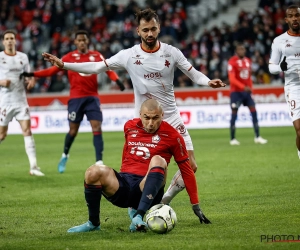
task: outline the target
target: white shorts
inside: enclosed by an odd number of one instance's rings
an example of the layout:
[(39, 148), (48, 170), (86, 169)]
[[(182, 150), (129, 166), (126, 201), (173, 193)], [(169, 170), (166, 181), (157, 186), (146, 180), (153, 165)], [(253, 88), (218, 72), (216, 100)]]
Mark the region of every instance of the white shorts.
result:
[(176, 112), (175, 114), (170, 117), (169, 117), (165, 119), (164, 120), (174, 127), (182, 136), (185, 142), (187, 150), (193, 150), (193, 144), (190, 136), (187, 129), (186, 128), (181, 117), (179, 112)]
[(287, 89), (286, 87), (285, 92), (285, 98), (288, 105), (289, 106), (290, 116), (293, 122), (296, 120), (300, 119), (300, 89), (296, 88), (291, 88)]
[(29, 107), (28, 105), (20, 106), (6, 106), (2, 105), (4, 106), (0, 106), (0, 126), (7, 126), (11, 120), (15, 117), (16, 120), (30, 120), (30, 114)]

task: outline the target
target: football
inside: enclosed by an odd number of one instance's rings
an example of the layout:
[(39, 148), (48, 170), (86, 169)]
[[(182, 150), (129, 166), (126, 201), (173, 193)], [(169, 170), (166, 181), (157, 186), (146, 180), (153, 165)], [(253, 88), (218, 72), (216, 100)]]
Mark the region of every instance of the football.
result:
[(175, 212), (170, 206), (162, 204), (159, 204), (152, 206), (149, 210), (146, 216), (146, 222), (150, 230), (156, 233), (161, 234), (167, 233), (171, 231), (175, 226), (177, 222), (177, 217)]

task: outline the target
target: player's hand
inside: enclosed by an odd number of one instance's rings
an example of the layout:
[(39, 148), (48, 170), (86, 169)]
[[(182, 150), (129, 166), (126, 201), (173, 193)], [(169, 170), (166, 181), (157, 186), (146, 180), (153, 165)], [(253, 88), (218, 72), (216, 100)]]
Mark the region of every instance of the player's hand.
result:
[(217, 88), (224, 87), (227, 85), (221, 81), (223, 80), (217, 79), (213, 79), (214, 80), (210, 80), (208, 83), (208, 85), (212, 88)]
[(203, 223), (206, 224), (211, 224), (210, 220), (205, 217), (207, 216), (205, 216), (200, 208), (199, 204), (196, 204), (192, 206), (192, 208), (196, 216), (198, 216), (199, 219), (201, 224)]
[(2, 86), (6, 88), (9, 88), (11, 81), (8, 79), (4, 79), (6, 80), (2, 80), (0, 86)]
[(244, 91), (248, 93), (251, 93), (252, 91), (252, 90), (249, 86), (245, 86)]
[(24, 72), (20, 74), (19, 78), (20, 80), (24, 77), (33, 77), (34, 75), (34, 73), (32, 72)]
[(287, 65), (288, 65), (286, 61), (286, 56), (284, 56), (284, 57), (281, 63), (280, 62), (280, 67), (282, 71), (287, 71)]
[(125, 87), (123, 83), (118, 79), (117, 78), (116, 83), (119, 87), (121, 91), (124, 91), (125, 89)]
[(44, 52), (43, 51), (42, 56), (45, 58), (43, 59), (49, 62), (53, 65), (61, 69), (64, 67), (64, 64), (62, 60), (51, 54)]
[(26, 78), (27, 88), (28, 90), (32, 89), (35, 85), (36, 84), (35, 79), (36, 78), (32, 77), (27, 79)]

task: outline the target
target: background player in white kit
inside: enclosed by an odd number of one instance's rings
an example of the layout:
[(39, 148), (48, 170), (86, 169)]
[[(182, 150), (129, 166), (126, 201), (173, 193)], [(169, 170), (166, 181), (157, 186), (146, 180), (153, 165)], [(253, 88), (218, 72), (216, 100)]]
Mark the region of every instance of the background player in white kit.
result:
[[(137, 32), (141, 39), (142, 43), (125, 50), (119, 52), (110, 58), (102, 62), (78, 63), (65, 63), (56, 57), (47, 53), (43, 53), (44, 58), (58, 67), (84, 73), (97, 74), (108, 70), (123, 69), (127, 70), (131, 78), (134, 90), (136, 118), (139, 113), (139, 108), (144, 101), (151, 98), (158, 100), (162, 105), (164, 112), (164, 120), (177, 129), (184, 138), (189, 155), (190, 163), (195, 173), (197, 166), (194, 155), (193, 146), (190, 136), (183, 123), (175, 101), (173, 80), (176, 66), (194, 82), (200, 85), (205, 85), (214, 88), (224, 87), (226, 85), (219, 79), (211, 80), (193, 67), (179, 49), (167, 44), (158, 41), (158, 36), (160, 32), (160, 26), (157, 14), (151, 8), (137, 12), (136, 17), (138, 25)], [(163, 203), (169, 203), (175, 195), (185, 187), (180, 172), (177, 172), (174, 177), (170, 186), (163, 198)]]
[[(30, 115), (28, 103), (27, 102), (24, 84), (24, 80), (19, 79), (20, 74), (25, 71), (29, 71), (30, 69), (29, 63), (27, 55), (16, 50), (16, 34), (13, 30), (8, 30), (3, 33), (3, 39), (4, 51), (0, 52), (0, 143), (4, 140), (7, 134), (9, 122), (14, 118), (19, 122), (24, 136), (25, 148), (30, 164), (30, 174), (37, 176), (44, 176), (37, 164), (35, 144), (31, 131)], [(26, 79), (27, 87), (29, 89), (35, 86), (34, 78), (30, 79)]]
[(269, 71), (273, 74), (278, 74), (284, 70), (285, 84), (284, 88), (286, 101), (289, 107), (290, 113), (296, 133), (296, 147), (297, 145), (299, 160), (300, 158), (300, 90), (300, 8), (296, 5), (292, 5), (287, 8), (285, 20), (289, 27), (288, 31), (279, 36), (275, 38), (272, 45), (272, 49), (271, 56), (269, 62)]

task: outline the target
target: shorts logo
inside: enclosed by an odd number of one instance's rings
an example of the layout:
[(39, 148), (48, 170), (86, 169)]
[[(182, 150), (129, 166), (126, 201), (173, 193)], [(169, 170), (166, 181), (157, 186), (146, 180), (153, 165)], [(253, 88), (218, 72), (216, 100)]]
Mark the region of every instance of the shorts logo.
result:
[(76, 117), (76, 112), (72, 111), (74, 112), (69, 113), (69, 120), (74, 121), (75, 121)]
[(181, 134), (185, 134), (186, 133), (186, 129), (184, 125), (183, 124), (179, 124), (176, 128), (177, 131)]

